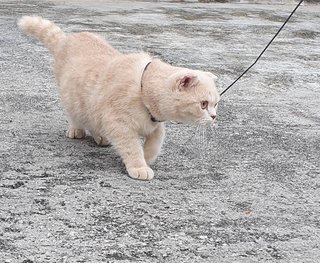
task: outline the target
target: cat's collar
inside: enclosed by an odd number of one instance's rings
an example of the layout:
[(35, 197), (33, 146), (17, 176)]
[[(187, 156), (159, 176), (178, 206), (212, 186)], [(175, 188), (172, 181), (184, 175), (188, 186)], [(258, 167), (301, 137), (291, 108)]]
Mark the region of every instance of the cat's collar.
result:
[[(147, 69), (152, 62), (153, 61), (151, 61), (147, 63), (143, 71), (141, 78), (141, 91), (142, 93), (143, 85), (143, 77)], [(164, 121), (157, 120), (151, 113), (149, 109), (145, 106), (145, 107), (149, 114), (152, 122), (162, 122)]]
[(147, 63), (143, 71), (141, 78), (141, 90), (143, 87), (143, 78), (146, 71), (149, 66), (152, 62), (153, 61), (151, 61)]

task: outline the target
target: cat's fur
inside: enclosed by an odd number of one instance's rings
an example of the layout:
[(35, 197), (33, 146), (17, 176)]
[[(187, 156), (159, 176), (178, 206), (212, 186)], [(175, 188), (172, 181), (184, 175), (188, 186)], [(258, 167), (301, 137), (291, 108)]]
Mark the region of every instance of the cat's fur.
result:
[[(18, 25), (24, 31), (36, 37), (47, 47), (54, 57), (54, 71), (61, 99), (69, 119), (69, 127), (66, 133), (67, 137), (80, 139), (85, 137), (87, 129), (99, 145), (111, 143), (120, 155), (127, 169), (129, 176), (136, 179), (148, 180), (153, 178), (154, 172), (148, 165), (154, 161), (159, 153), (163, 142), (165, 133), (163, 121), (175, 121), (185, 123), (195, 123), (212, 122), (216, 115), (216, 106), (219, 98), (214, 81), (216, 77), (212, 73), (172, 66), (152, 57), (145, 53), (123, 54), (116, 50), (101, 37), (87, 32), (71, 34), (67, 36), (53, 23), (40, 17), (27, 17), (20, 18)], [(141, 145), (140, 137), (144, 138), (144, 146)], [(152, 62), (144, 72), (145, 66), (151, 61)], [(208, 107), (201, 109), (207, 104), (202, 101), (208, 101)]]

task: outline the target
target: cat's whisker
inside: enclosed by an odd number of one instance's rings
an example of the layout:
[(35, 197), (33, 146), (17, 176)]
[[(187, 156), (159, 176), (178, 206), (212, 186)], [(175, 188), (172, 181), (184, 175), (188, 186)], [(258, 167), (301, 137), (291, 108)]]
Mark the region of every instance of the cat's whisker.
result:
[(192, 133), (184, 140), (182, 144), (185, 145), (190, 143), (190, 141), (191, 141), (195, 138), (196, 138), (197, 135), (199, 130), (199, 124), (197, 124), (193, 130), (192, 128)]
[(214, 133), (217, 137), (219, 135), (218, 130), (218, 125), (217, 124), (213, 126), (212, 126), (211, 130), (213, 134)]
[(209, 123), (205, 122), (202, 122), (202, 124), (198, 127), (200, 127), (199, 132), (199, 141), (197, 146), (199, 153), (200, 158), (202, 159), (206, 156), (207, 152), (208, 140), (207, 124)]

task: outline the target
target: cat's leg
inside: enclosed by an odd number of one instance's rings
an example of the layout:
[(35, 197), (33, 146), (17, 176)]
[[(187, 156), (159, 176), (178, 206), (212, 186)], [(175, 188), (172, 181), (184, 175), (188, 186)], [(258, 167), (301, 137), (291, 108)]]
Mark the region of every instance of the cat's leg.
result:
[(164, 124), (159, 124), (155, 131), (149, 135), (145, 137), (144, 150), (144, 155), (145, 159), (148, 164), (152, 164), (156, 159), (160, 151), (164, 140), (165, 134)]
[(114, 136), (110, 139), (113, 145), (121, 157), (126, 167), (128, 173), (131, 178), (141, 180), (150, 180), (154, 177), (154, 173), (152, 169), (148, 166), (144, 158), (144, 154), (142, 146), (140, 142), (140, 139), (138, 135), (134, 136), (134, 135), (124, 137), (119, 135), (118, 132), (118, 136)]

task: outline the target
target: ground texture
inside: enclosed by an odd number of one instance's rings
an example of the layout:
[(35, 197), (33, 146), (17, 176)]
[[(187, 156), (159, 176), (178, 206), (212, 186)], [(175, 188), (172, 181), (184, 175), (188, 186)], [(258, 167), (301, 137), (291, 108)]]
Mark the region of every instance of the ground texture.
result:
[(67, 32), (88, 31), (99, 33), (115, 46), (124, 52), (144, 50), (172, 64), (211, 71), (218, 75), (221, 90), (243, 71), (256, 57), (295, 6), (288, 5), (221, 4), (188, 2), (166, 2), (91, 1), (0, 1), (0, 235), (0, 262), (13, 263), (76, 262), (320, 262), (320, 166), (319, 162), (320, 150), (320, 70), (320, 6), (308, 4), (302, 6), (262, 59), (236, 86), (223, 96), (219, 109), (218, 125), (214, 130), (167, 124), (167, 136), (162, 154), (154, 166), (156, 178), (149, 182), (135, 181), (127, 177), (122, 162), (111, 147), (97, 147), (91, 137), (82, 140), (71, 140), (64, 136), (67, 123), (60, 105), (51, 68), (52, 59), (46, 50), (35, 40), (22, 34), (16, 26), (16, 19), (23, 15), (41, 15), (56, 22)]

